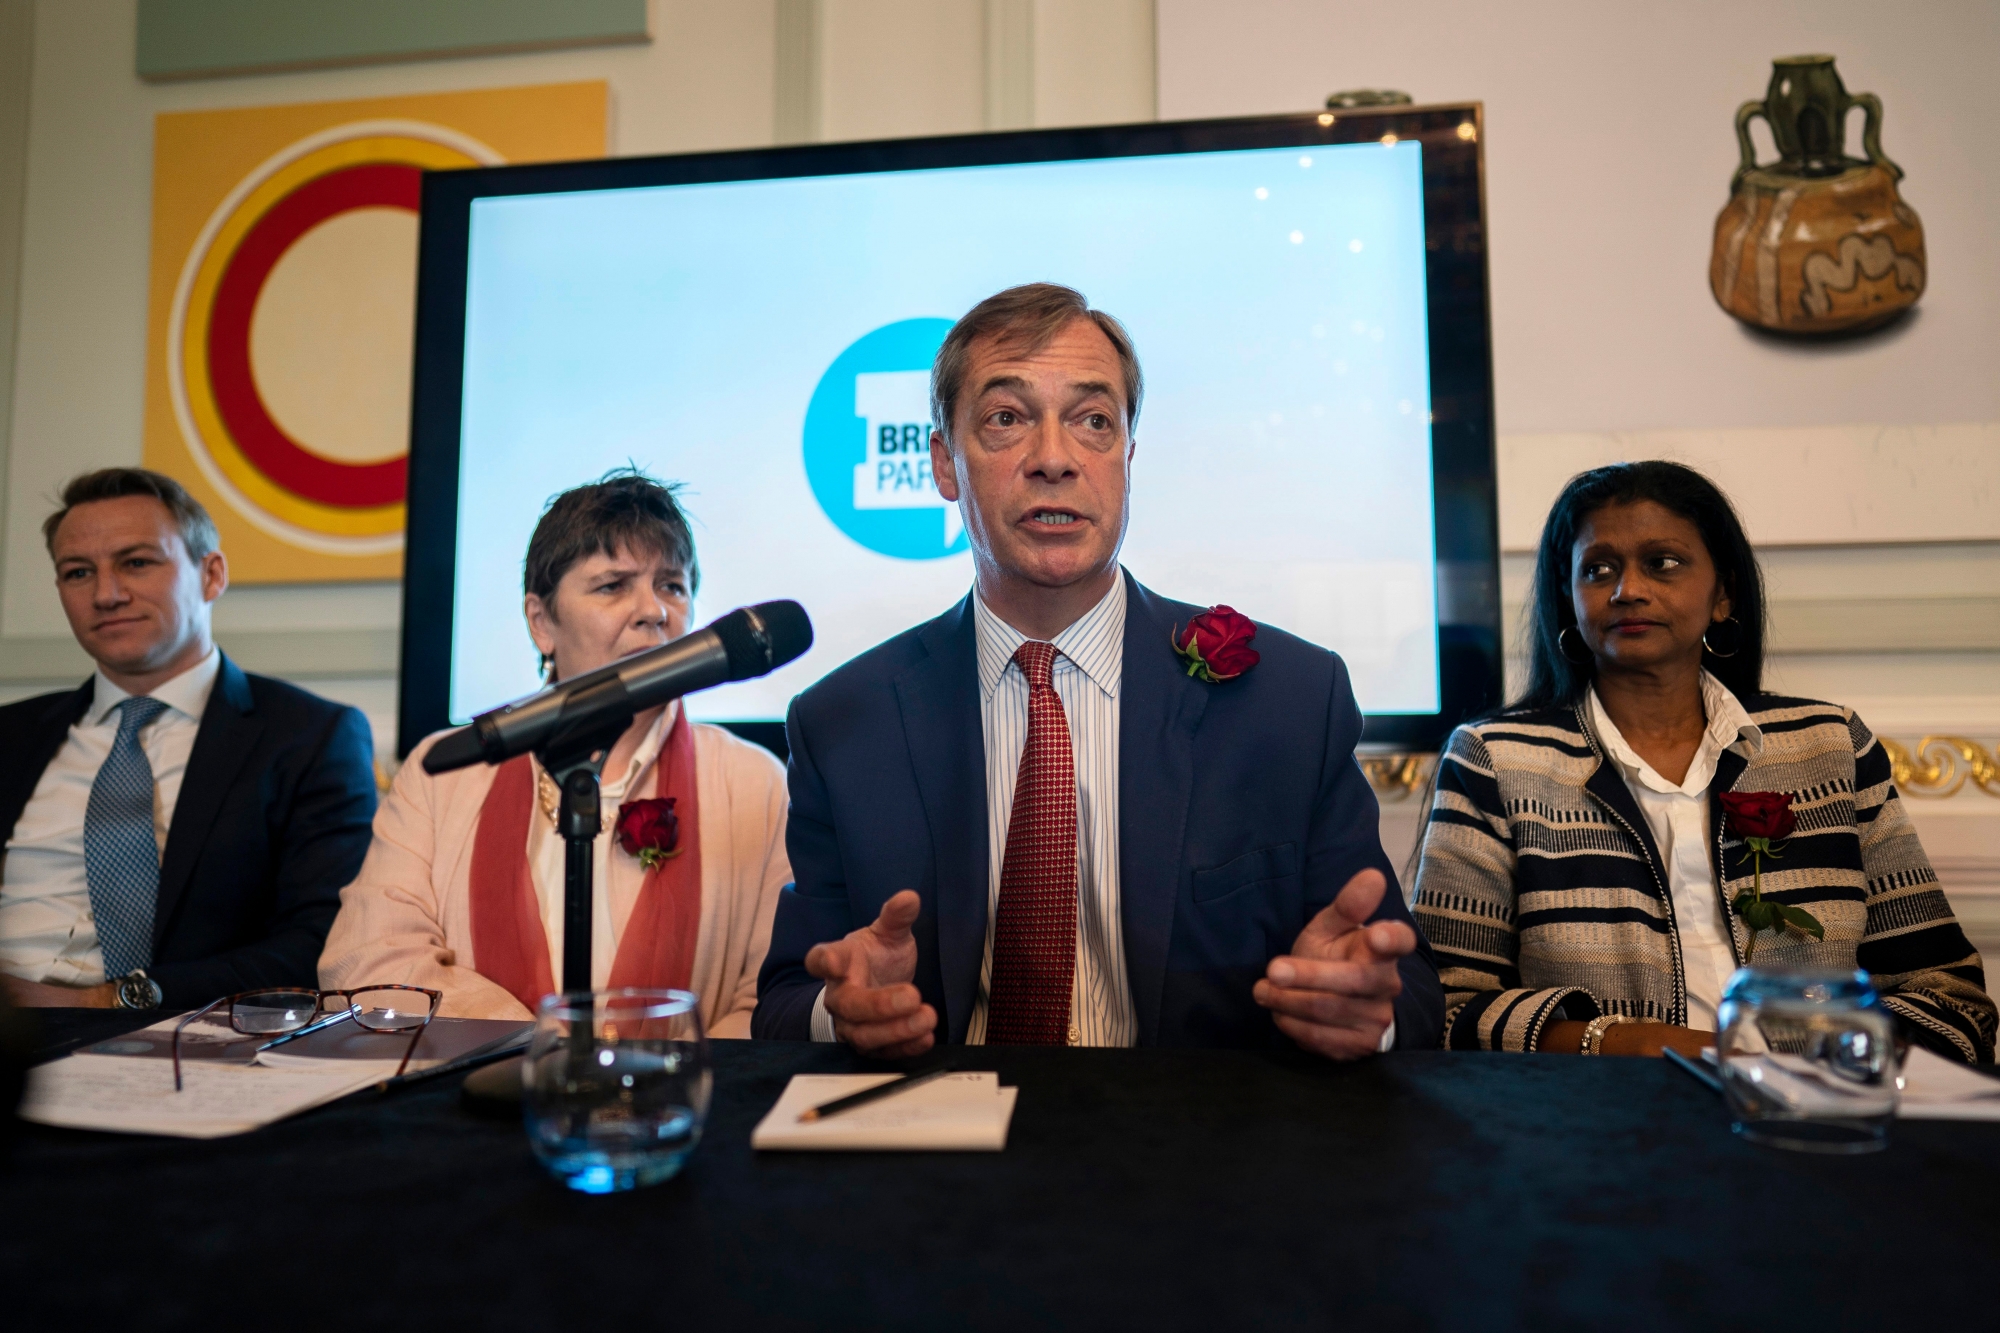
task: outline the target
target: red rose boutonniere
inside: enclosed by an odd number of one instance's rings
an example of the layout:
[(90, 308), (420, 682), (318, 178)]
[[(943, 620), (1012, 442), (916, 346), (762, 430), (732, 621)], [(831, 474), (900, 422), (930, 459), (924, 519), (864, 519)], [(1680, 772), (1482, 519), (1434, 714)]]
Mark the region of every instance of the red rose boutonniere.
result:
[(1254, 622), (1226, 605), (1218, 605), (1192, 618), (1184, 634), (1177, 626), (1171, 640), (1176, 652), (1187, 662), (1187, 674), (1214, 684), (1233, 679), (1257, 664), (1261, 657), (1250, 645), (1256, 634)]
[(1745, 947), (1746, 962), (1753, 954), (1757, 934), (1766, 928), (1780, 935), (1788, 924), (1817, 939), (1824, 939), (1824, 927), (1813, 915), (1801, 909), (1761, 898), (1761, 861), (1766, 857), (1780, 859), (1772, 843), (1789, 837), (1797, 828), (1789, 794), (1769, 792), (1723, 793), (1720, 798), (1725, 813), (1725, 826), (1746, 844), (1744, 859), (1753, 862), (1753, 886), (1736, 897), (1733, 904), (1748, 931)]
[(637, 799), (621, 805), (615, 823), (615, 833), (622, 850), (638, 858), (643, 869), (650, 870), (678, 853), (679, 824), (675, 809), (676, 797)]

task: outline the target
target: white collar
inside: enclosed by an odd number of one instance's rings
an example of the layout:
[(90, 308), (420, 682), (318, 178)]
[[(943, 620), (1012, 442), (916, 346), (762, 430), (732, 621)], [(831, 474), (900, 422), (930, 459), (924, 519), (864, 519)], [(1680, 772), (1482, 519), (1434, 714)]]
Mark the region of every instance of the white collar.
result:
[[(1068, 660), (1108, 696), (1116, 698), (1122, 669), (1122, 653), (1127, 604), (1126, 580), (1121, 566), (1111, 588), (1090, 610), (1050, 640), (1062, 658)], [(1020, 645), (1029, 639), (990, 609), (975, 590), (973, 596), (978, 667), (982, 698), (991, 699)]]
[[(194, 665), (151, 690), (148, 695), (195, 722), (200, 721), (220, 670), (221, 658), (219, 648), (212, 647), (210, 653)], [(92, 701), (82, 720), (82, 725), (95, 726), (101, 723), (112, 710), (133, 696), (110, 680), (100, 667), (94, 674)]]
[(1705, 790), (1717, 756), (1734, 747), (1747, 758), (1762, 752), (1763, 734), (1733, 693), (1705, 669), (1699, 679), (1707, 723), (1701, 744), (1682, 786), (1669, 783), (1632, 749), (1605, 709), (1593, 683), (1587, 694), (1591, 721), (1612, 760), (1624, 771), (1626, 777), (1661, 793), (1687, 793), (1689, 783)]

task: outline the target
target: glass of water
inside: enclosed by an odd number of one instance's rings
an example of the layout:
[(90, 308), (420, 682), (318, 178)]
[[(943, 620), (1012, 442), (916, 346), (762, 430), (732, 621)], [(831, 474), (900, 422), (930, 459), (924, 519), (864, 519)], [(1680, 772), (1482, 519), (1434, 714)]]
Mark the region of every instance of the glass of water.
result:
[(536, 1027), (523, 1068), (525, 1125), (534, 1153), (558, 1180), (574, 1190), (602, 1194), (658, 1183), (675, 1175), (699, 1142), (710, 1103), (712, 1081), (709, 1054), (696, 994), (681, 990), (624, 989), (548, 996), (539, 1004)]
[(1860, 1153), (1883, 1149), (1897, 1107), (1899, 1066), (1893, 1019), (1881, 1003), (1866, 971), (1781, 971), (1743, 967), (1730, 978), (1718, 1014), (1718, 1057), (1734, 1130), (1752, 1141), (1791, 1149), (1824, 1153)]

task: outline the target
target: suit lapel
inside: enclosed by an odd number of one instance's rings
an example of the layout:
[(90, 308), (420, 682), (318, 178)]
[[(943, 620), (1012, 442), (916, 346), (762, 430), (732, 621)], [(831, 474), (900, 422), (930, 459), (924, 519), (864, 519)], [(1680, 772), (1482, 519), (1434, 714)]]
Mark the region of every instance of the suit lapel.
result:
[[(1722, 752), (1717, 761), (1716, 772), (1709, 785), (1708, 796), (1712, 841), (1708, 850), (1713, 860), (1719, 886), (1726, 886), (1732, 876), (1725, 862), (1723, 846), (1729, 831), (1721, 801), (1722, 794), (1733, 791), (1747, 769), (1749, 761), (1732, 747)], [(1724, 913), (1734, 931), (1736, 919), (1732, 913)]]
[(180, 788), (163, 857), (158, 897), (154, 915), (154, 946), (158, 949), (229, 789), (251, 755), (264, 724), (254, 716), (254, 701), (244, 674), (225, 654), (198, 730)]
[(69, 694), (53, 696), (21, 737), (20, 752), (7, 755), (4, 771), (0, 771), (0, 846), (10, 837), (44, 772), (60, 750), (70, 729), (84, 717), (94, 696), (94, 677)]
[(922, 800), (935, 858), (936, 902), (924, 905), (935, 921), (945, 1011), (942, 1017), (949, 1041), (962, 1041), (969, 1023), (985, 948), (988, 889), (987, 799), (973, 610), (969, 596), (955, 609), (927, 625), (919, 636), (929, 656), (906, 670), (895, 682), (908, 750)]
[(1173, 609), (1127, 576), (1127, 606), (1120, 688), (1119, 823), (1120, 896), (1128, 976), (1143, 1045), (1157, 1042), (1168, 951), (1183, 868), (1183, 850), (1194, 775), (1194, 739), (1208, 700), (1208, 688), (1187, 676), (1169, 645), (1174, 628)]

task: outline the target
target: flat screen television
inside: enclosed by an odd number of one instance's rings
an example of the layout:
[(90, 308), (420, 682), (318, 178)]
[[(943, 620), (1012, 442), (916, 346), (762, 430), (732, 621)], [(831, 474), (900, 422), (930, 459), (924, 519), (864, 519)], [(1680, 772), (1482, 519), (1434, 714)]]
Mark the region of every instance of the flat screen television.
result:
[(809, 146), (430, 173), (423, 186), (400, 709), (400, 748), (542, 685), (522, 614), (522, 555), (548, 498), (628, 463), (683, 486), (701, 564), (696, 624), (743, 604), (793, 597), (813, 616), (816, 646), (779, 672), (691, 697), (690, 712), (780, 745), (790, 697), (863, 649), (947, 609), (971, 587), (967, 534), (929, 479), (927, 369), (950, 323), (986, 295), (1029, 280), (1066, 283), (1126, 323), (1146, 374), (1123, 564), (1156, 592), (1198, 604), (1226, 603), (1343, 654), (1374, 745), (1424, 749), (1497, 698), (1501, 679), (1489, 325), (1479, 106), (1458, 105)]

